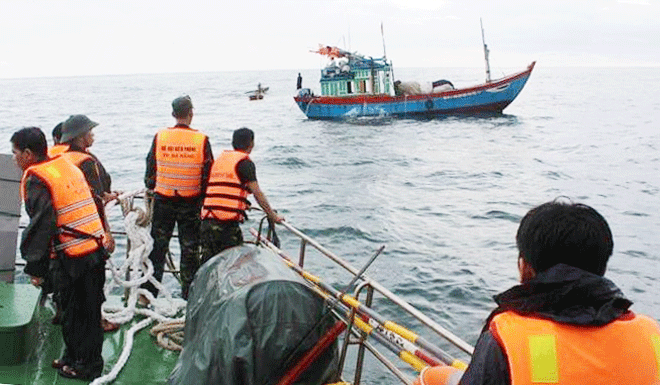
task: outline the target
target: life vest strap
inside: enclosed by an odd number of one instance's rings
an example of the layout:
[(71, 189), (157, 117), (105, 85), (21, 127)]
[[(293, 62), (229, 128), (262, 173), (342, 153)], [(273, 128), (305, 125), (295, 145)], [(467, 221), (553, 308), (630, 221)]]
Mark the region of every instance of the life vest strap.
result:
[[(248, 207), (251, 206), (251, 202), (245, 197), (239, 197), (232, 195), (228, 194), (216, 193), (208, 193), (210, 194), (206, 194), (206, 198), (220, 198), (237, 200), (242, 202), (246, 204)], [(205, 207), (214, 207), (211, 205), (205, 205)]]
[(76, 238), (85, 239), (92, 239), (96, 241), (99, 247), (103, 247), (103, 242), (102, 244), (103, 236), (96, 236), (65, 225), (59, 227), (60, 229), (60, 233), (65, 233), (69, 235), (75, 236)]
[(214, 209), (225, 211), (233, 212), (237, 213), (242, 214), (247, 218), (247, 216), (245, 210), (238, 209), (234, 208), (231, 208), (219, 205), (206, 205), (205, 204), (204, 209), (211, 211)]
[[(216, 220), (220, 222), (234, 222), (232, 221), (223, 220), (219, 218), (218, 217), (213, 210), (206, 210), (206, 213), (202, 219), (202, 220), (209, 219), (209, 217)], [(241, 214), (242, 214), (243, 218), (243, 220), (247, 220), (249, 219), (246, 212), (240, 210), (232, 209), (230, 210)], [(210, 206), (214, 208), (218, 206)]]
[(237, 188), (244, 189), (244, 185), (239, 183), (230, 182), (224, 181), (212, 181), (208, 183), (208, 186), (221, 186)]

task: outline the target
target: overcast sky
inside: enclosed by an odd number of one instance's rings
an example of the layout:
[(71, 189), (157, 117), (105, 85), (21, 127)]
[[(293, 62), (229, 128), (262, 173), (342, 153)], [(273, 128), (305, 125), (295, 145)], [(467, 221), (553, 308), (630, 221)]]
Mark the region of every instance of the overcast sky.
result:
[(113, 0), (0, 0), (0, 78), (113, 74), (284, 69), (317, 69), (326, 61), (309, 52), (320, 44), (333, 45), (379, 58), (383, 54), (382, 23), (387, 56), (398, 67), (479, 67), (484, 65), (479, 18), (483, 19), (486, 41), (491, 52), (491, 65), (497, 68), (523, 68), (534, 60), (545, 66), (660, 66), (660, 0), (483, 0), (214, 0)]

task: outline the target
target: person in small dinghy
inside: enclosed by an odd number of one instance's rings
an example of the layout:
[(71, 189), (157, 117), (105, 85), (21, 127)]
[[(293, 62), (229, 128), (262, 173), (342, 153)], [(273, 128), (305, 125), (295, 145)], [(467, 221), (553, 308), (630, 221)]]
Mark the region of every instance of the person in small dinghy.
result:
[(532, 209), (523, 218), (517, 231), (518, 263), (521, 284), (494, 297), (498, 306), (489, 317), (475, 348), (471, 362), (465, 373), (448, 366), (431, 367), (423, 370), (415, 384), (507, 385), (512, 384), (656, 384), (660, 384), (660, 328), (655, 320), (646, 316), (633, 313), (629, 308), (632, 304), (613, 282), (603, 277), (613, 246), (612, 234), (606, 221), (595, 209), (583, 204), (562, 202), (555, 200)]

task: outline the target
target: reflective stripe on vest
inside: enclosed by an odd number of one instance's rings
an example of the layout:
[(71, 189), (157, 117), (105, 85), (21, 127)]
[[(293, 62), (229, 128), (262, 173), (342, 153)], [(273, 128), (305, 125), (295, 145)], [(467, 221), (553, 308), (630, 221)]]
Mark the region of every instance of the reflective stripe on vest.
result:
[(606, 325), (597, 327), (562, 324), (547, 320), (522, 316), (510, 311), (495, 315), (490, 325), (490, 330), (503, 349), (507, 358), (510, 371), (512, 385), (537, 384), (569, 384), (573, 385), (590, 384), (660, 384), (660, 328), (654, 320), (648, 317), (631, 313), (629, 317), (622, 317)]
[(156, 142), (156, 183), (154, 191), (168, 197), (180, 196), (185, 197), (194, 197), (200, 195), (201, 191), (202, 175), (204, 156), (204, 144), (207, 136), (191, 128), (168, 128), (158, 132)]
[[(82, 170), (82, 165), (85, 161), (92, 160), (92, 163), (96, 171), (96, 175), (100, 176), (101, 170), (100, 172), (98, 161), (91, 155), (87, 153), (78, 151), (67, 151), (61, 154), (61, 156), (69, 161)], [(106, 249), (110, 248), (110, 243), (112, 239), (112, 234), (110, 234), (110, 229), (106, 227), (104, 222), (104, 238), (103, 244)], [(86, 179), (88, 176), (83, 173)], [(101, 209), (97, 205), (97, 210)], [(91, 188), (91, 184), (88, 181), (88, 183)], [(69, 148), (67, 144), (67, 148)]]
[(103, 241), (104, 235), (104, 229), (89, 187), (82, 172), (74, 165), (61, 156), (40, 164), (29, 167), (25, 172), (21, 184), (21, 189), (24, 201), (26, 197), (25, 184), (28, 176), (33, 175), (43, 181), (50, 191), (52, 204), (57, 217), (58, 239), (55, 247), (57, 251), (62, 251), (71, 258), (82, 257), (99, 249), (99, 241)]
[(58, 144), (48, 148), (48, 158), (52, 158), (68, 151), (70, 147), (69, 146), (68, 144)]
[(210, 176), (201, 214), (202, 220), (210, 217), (224, 221), (243, 221), (245, 217), (245, 211), (249, 206), (247, 199), (249, 192), (246, 187), (242, 185), (236, 169), (239, 162), (245, 159), (250, 159), (247, 153), (239, 151), (223, 151), (218, 159), (214, 161)]

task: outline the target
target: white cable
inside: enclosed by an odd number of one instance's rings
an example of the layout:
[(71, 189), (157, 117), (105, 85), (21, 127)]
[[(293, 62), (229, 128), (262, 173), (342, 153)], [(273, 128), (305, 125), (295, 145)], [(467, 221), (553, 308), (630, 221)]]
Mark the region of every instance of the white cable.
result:
[[(153, 265), (148, 257), (153, 247), (153, 240), (150, 234), (150, 228), (137, 225), (141, 209), (133, 207), (133, 198), (137, 195), (144, 193), (144, 188), (133, 192), (123, 194), (118, 198), (121, 203), (124, 216), (124, 223), (127, 236), (127, 259), (117, 268), (112, 260), (108, 260), (112, 277), (111, 281), (104, 287), (107, 295), (113, 287), (121, 287), (129, 291), (128, 298), (125, 306), (119, 306), (103, 305), (102, 310), (103, 317), (109, 321), (116, 323), (123, 324), (130, 322), (138, 315), (146, 317), (125, 332), (124, 345), (121, 355), (109, 373), (94, 380), (91, 384), (98, 385), (113, 382), (128, 360), (132, 349), (135, 333), (154, 322), (182, 324), (186, 317), (174, 318), (186, 305), (186, 301), (182, 299), (174, 299), (169, 290), (153, 277)], [(164, 297), (156, 299), (149, 291), (139, 287), (146, 282), (151, 282)], [(145, 296), (151, 304), (146, 308), (137, 307), (139, 294)], [(116, 205), (115, 201), (111, 201), (105, 209), (108, 209)], [(128, 279), (121, 278), (128, 275)]]
[(103, 376), (97, 378), (90, 384), (95, 385), (107, 384), (115, 380), (117, 376), (128, 360), (129, 357), (132, 350), (133, 342), (135, 333), (152, 323), (154, 319), (146, 318), (145, 319), (134, 325), (125, 333), (125, 340), (124, 347), (117, 362), (110, 372)]

